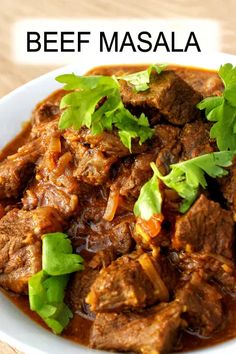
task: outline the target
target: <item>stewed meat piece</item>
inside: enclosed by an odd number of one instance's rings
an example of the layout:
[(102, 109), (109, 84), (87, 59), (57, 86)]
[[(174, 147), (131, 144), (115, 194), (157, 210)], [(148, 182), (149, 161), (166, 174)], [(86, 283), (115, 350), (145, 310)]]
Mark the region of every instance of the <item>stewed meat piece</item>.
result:
[(172, 241), (173, 248), (180, 250), (186, 250), (189, 252), (199, 251), (210, 252), (222, 255), (229, 258), (232, 257), (232, 247), (234, 236), (234, 223), (231, 211), (229, 211), (222, 209), (219, 204), (208, 199), (202, 194), (186, 214), (178, 218), (175, 227), (175, 232)]
[(109, 311), (119, 311), (129, 309), (142, 308), (160, 301), (167, 301), (169, 298), (169, 292), (164, 280), (162, 279), (161, 268), (159, 264), (148, 254), (138, 254), (135, 253), (122, 257), (111, 263), (111, 265), (103, 269), (93, 284), (86, 300), (94, 312)]
[(45, 233), (62, 231), (63, 221), (56, 209), (49, 207), (42, 208), (39, 208), (32, 211), (26, 211), (14, 209), (7, 213), (0, 221), (0, 286), (18, 293), (27, 293), (28, 280), (32, 275), (41, 270), (41, 261), (42, 257), (41, 246), (41, 238)]
[(200, 112), (196, 109), (196, 104), (201, 101), (202, 96), (171, 70), (167, 70), (159, 74), (154, 74), (151, 76), (150, 87), (148, 90), (141, 92), (136, 92), (131, 85), (124, 81), (121, 81), (121, 93), (122, 99), (125, 105), (132, 110), (133, 109), (141, 114), (142, 111), (150, 117), (155, 116), (160, 117), (158, 120), (162, 117), (166, 121), (175, 125), (182, 125), (195, 119), (200, 116)]
[(31, 141), (19, 148), (16, 154), (10, 156), (6, 159), (0, 163), (0, 198), (5, 198), (18, 197), (20, 193), (24, 190), (30, 178), (34, 175), (34, 171), (36, 162), (45, 149), (40, 138), (35, 140)]
[(184, 311), (184, 306), (176, 300), (170, 303), (163, 303), (158, 306), (138, 312), (116, 313), (98, 313), (93, 325), (90, 340), (90, 345), (95, 348), (100, 349), (147, 354), (151, 353), (160, 354), (168, 353), (173, 347), (177, 338), (180, 329), (184, 326), (184, 322), (181, 318), (181, 316)]

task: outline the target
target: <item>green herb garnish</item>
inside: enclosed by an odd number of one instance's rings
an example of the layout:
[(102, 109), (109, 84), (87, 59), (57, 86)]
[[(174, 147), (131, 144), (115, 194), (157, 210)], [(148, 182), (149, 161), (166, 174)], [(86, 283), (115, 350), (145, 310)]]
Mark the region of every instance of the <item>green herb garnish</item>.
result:
[(168, 175), (162, 176), (158, 170), (155, 164), (153, 164), (153, 168), (158, 176), (164, 183), (168, 187), (175, 190), (183, 200), (180, 208), (180, 212), (185, 213), (196, 199), (198, 195), (198, 190), (201, 185), (204, 189), (207, 187), (207, 182), (205, 176), (205, 174), (213, 178), (222, 177), (228, 174), (228, 171), (223, 168), (228, 167), (232, 164), (232, 160), (235, 153), (230, 151), (222, 151), (220, 152), (210, 153), (193, 158), (189, 160), (170, 165), (171, 171)]
[(42, 245), (43, 249), (42, 260), (42, 267), (44, 271), (48, 274), (57, 276), (58, 275), (70, 274), (71, 273), (83, 269), (83, 264), (82, 266), (83, 261), (82, 257), (76, 254), (73, 254), (73, 250), (71, 245), (71, 241), (69, 240), (67, 235), (62, 233), (55, 233), (51, 234), (48, 234), (43, 237)]
[(180, 207), (180, 212), (185, 213), (196, 199), (198, 195), (199, 187), (201, 186), (205, 189), (207, 186), (205, 175), (206, 174), (213, 178), (222, 177), (228, 174), (228, 171), (223, 167), (229, 167), (232, 163), (232, 159), (236, 152), (228, 151), (217, 152), (203, 155), (189, 160), (170, 165), (171, 171), (168, 175), (164, 176), (161, 174), (156, 165), (152, 161), (151, 166), (154, 172), (153, 176), (142, 188), (138, 199), (134, 207), (134, 211), (135, 215), (147, 220), (154, 214), (161, 212), (162, 199), (158, 184), (158, 178), (168, 187), (176, 191), (183, 200)]
[[(139, 118), (134, 115), (124, 107), (121, 99), (119, 82), (116, 77), (96, 76), (77, 76), (74, 74), (66, 74), (56, 78), (57, 81), (65, 84), (64, 90), (77, 90), (64, 96), (61, 101), (60, 107), (63, 111), (59, 121), (59, 129), (65, 129), (69, 128), (80, 129), (83, 125), (90, 129), (93, 134), (101, 134), (106, 129), (111, 131), (114, 127), (118, 129), (118, 133), (123, 144), (131, 151), (131, 145), (132, 139), (137, 138), (140, 144), (144, 143), (148, 139), (152, 137), (154, 131), (150, 127), (147, 117), (142, 113)], [(148, 88), (151, 72), (154, 68), (159, 74), (162, 70), (162, 66), (151, 65), (147, 70), (131, 75), (136, 75), (136, 80), (134, 77), (130, 79), (130, 83), (134, 83), (135, 87), (139, 85), (143, 90)], [(124, 81), (128, 77), (123, 76)]]
[(156, 65), (154, 64), (149, 66), (146, 70), (131, 74), (123, 76), (118, 77), (118, 79), (127, 81), (129, 83), (133, 86), (136, 92), (143, 91), (147, 91), (145, 90), (149, 89), (150, 78), (152, 71), (156, 71), (159, 75), (167, 66), (168, 65), (162, 64)]
[(69, 274), (75, 271), (82, 270), (83, 268), (82, 264), (83, 260), (81, 256), (72, 253), (72, 247), (67, 235), (60, 233), (54, 233), (44, 235), (42, 249), (42, 270), (31, 277), (29, 281), (29, 295), (30, 309), (36, 312), (53, 331), (53, 332), (59, 335), (68, 324), (73, 315), (69, 308), (64, 302), (64, 294), (69, 278)]
[(219, 70), (219, 74), (224, 84), (224, 90), (222, 96), (209, 97), (200, 102), (197, 106), (200, 110), (205, 109), (206, 118), (210, 121), (216, 122), (212, 127), (210, 133), (210, 137), (216, 139), (217, 145), (220, 151), (227, 150), (236, 151), (236, 68), (231, 64), (226, 64), (221, 66)]
[(152, 178), (142, 186), (139, 197), (134, 206), (134, 214), (138, 217), (140, 217), (145, 220), (149, 220), (152, 216), (152, 215), (161, 213), (162, 197), (159, 188), (158, 174), (156, 172), (156, 167), (154, 163), (151, 163), (151, 166), (154, 172)]

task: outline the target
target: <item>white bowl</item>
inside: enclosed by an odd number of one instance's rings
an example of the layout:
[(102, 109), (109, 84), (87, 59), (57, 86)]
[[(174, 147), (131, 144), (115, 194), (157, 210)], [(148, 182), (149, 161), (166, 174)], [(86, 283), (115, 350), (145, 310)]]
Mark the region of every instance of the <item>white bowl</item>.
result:
[[(0, 306), (1, 310), (0, 329), (0, 340), (7, 342), (25, 353), (32, 354), (66, 354), (64, 353), (77, 354), (90, 353), (94, 350), (79, 345), (55, 335), (46, 330), (25, 315), (0, 292)], [(15, 136), (20, 131), (21, 125), (24, 121), (28, 120), (35, 105), (53, 91), (61, 87), (54, 79), (58, 74), (74, 72), (79, 74), (83, 74), (97, 64), (91, 58), (85, 62), (68, 66), (49, 73), (38, 78), (20, 87), (0, 100), (0, 149)], [(236, 56), (220, 53), (205, 56), (200, 54), (196, 56), (175, 55), (166, 57), (155, 55), (155, 59), (152, 55), (146, 57), (146, 63), (161, 62), (200, 67), (211, 69), (218, 69), (220, 65), (229, 62), (236, 65)], [(194, 351), (195, 354), (229, 354), (236, 352), (236, 339), (205, 349)], [(136, 57), (129, 56), (127, 63), (138, 62)], [(119, 61), (115, 58), (104, 64), (117, 64)], [(96, 353), (105, 353), (100, 351), (96, 351)]]

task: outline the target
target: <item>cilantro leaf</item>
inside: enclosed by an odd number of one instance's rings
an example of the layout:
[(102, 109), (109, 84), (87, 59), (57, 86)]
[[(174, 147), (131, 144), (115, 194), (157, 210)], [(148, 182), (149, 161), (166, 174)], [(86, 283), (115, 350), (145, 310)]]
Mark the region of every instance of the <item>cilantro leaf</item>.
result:
[(151, 162), (151, 166), (152, 168), (154, 173), (151, 179), (142, 186), (139, 197), (134, 206), (134, 213), (136, 217), (140, 217), (145, 220), (149, 220), (154, 214), (160, 214), (161, 212), (162, 198), (161, 193), (159, 189), (158, 178), (156, 172), (155, 164)]
[(154, 131), (149, 127), (149, 123), (147, 117), (143, 114), (138, 118), (130, 113), (126, 108), (123, 107), (114, 112), (113, 121), (115, 127), (118, 128), (120, 138), (123, 144), (131, 151), (131, 142), (132, 138), (139, 138), (140, 145), (148, 139), (152, 137)]
[(171, 171), (168, 175), (164, 176), (161, 175), (156, 166), (154, 167), (156, 175), (163, 181), (166, 186), (170, 188), (175, 190), (183, 199), (183, 201), (180, 208), (180, 212), (185, 213), (190, 207), (197, 197), (199, 188), (201, 186), (206, 189), (207, 183), (205, 178), (205, 174), (206, 174), (213, 178), (222, 177), (228, 174), (228, 171), (223, 168), (225, 167), (229, 167), (232, 163), (233, 156), (235, 155), (235, 152), (229, 151), (220, 151), (222, 152), (217, 152), (203, 155), (189, 160), (180, 162), (176, 164), (170, 165)]
[(56, 334), (60, 334), (62, 331), (68, 324), (73, 315), (69, 308), (63, 301), (64, 297), (64, 291), (69, 279), (69, 275), (56, 276), (58, 277), (46, 275), (48, 274), (42, 270), (30, 278), (29, 283), (29, 295), (30, 309), (37, 312), (38, 314), (53, 331)]
[(71, 253), (73, 252), (70, 240), (69, 240), (67, 235), (62, 233), (54, 233), (50, 234), (46, 234), (43, 238), (42, 249), (42, 270), (31, 277), (28, 283), (30, 309), (36, 312), (53, 331), (53, 332), (59, 335), (68, 324), (73, 315), (68, 306), (64, 302), (65, 289), (69, 280), (69, 274), (76, 271), (84, 269), (82, 265), (83, 260), (81, 256)]
[(154, 64), (149, 66), (146, 70), (131, 74), (122, 76), (119, 76), (118, 79), (127, 81), (129, 83), (134, 86), (134, 88), (136, 92), (145, 91), (149, 88), (150, 78), (152, 71), (154, 70), (159, 74), (166, 68), (166, 64), (162, 64), (156, 65)]
[(210, 137), (216, 139), (217, 145), (220, 151), (230, 150), (232, 151), (236, 150), (236, 128), (235, 130), (236, 122), (236, 67), (233, 67), (232, 64), (226, 64), (221, 66), (219, 70), (219, 75), (223, 82), (225, 88), (222, 96), (218, 97), (210, 97), (205, 99), (196, 106), (201, 110), (205, 109), (206, 118), (210, 121), (216, 122), (211, 129), (210, 133)]
[(72, 249), (71, 242), (65, 234), (61, 233), (54, 233), (52, 234), (46, 234), (43, 238), (43, 251), (42, 260), (43, 270), (47, 273), (51, 275), (59, 275), (68, 274), (83, 269), (82, 261), (83, 262), (82, 257), (76, 254), (72, 254), (73, 250)]
[[(93, 134), (100, 134), (106, 129), (110, 130), (114, 127), (118, 129), (119, 136), (123, 144), (131, 151), (132, 139), (138, 138), (140, 145), (153, 136), (153, 131), (150, 127), (147, 117), (142, 113), (139, 119), (125, 108), (121, 99), (119, 88), (119, 83), (115, 77), (97, 76), (77, 76), (74, 74), (66, 74), (56, 78), (57, 81), (65, 84), (64, 90), (76, 90), (62, 97), (60, 107), (63, 111), (59, 121), (59, 129), (65, 129), (69, 128), (80, 129), (83, 125), (90, 129)], [(160, 72), (161, 67), (153, 66), (146, 70), (154, 69)]]

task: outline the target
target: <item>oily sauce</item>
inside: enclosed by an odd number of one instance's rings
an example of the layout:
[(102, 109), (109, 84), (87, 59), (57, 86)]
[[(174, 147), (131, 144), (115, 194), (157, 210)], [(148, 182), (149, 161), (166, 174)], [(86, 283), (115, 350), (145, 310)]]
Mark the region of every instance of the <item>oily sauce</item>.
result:
[[(179, 341), (175, 350), (179, 352), (189, 351), (214, 345), (230, 339), (236, 338), (236, 300), (229, 296), (226, 296), (224, 301), (225, 319), (226, 319), (220, 330), (211, 338), (202, 338), (195, 334), (191, 334), (184, 332), (181, 335)], [(87, 346), (89, 343), (89, 339), (92, 321), (83, 317), (78, 314), (74, 314), (74, 316), (67, 328), (63, 332), (62, 336), (66, 339), (72, 340), (80, 344)], [(206, 90), (211, 90), (212, 87), (215, 93), (217, 88), (221, 89), (221, 85), (215, 72), (209, 71), (202, 69), (181, 67), (173, 66), (172, 68), (177, 71), (178, 75), (187, 81), (189, 77), (197, 75), (197, 79), (193, 86), (196, 88), (200, 87), (209, 80), (208, 87), (206, 84)], [(49, 330), (45, 324), (38, 315), (30, 310), (29, 305), (28, 297), (26, 296), (14, 294), (9, 292), (3, 291), (6, 296), (19, 308), (28, 316), (46, 329)], [(88, 74), (110, 75), (115, 74), (120, 75), (124, 73), (129, 73), (146, 69), (147, 65), (132, 66), (130, 65), (117, 65), (115, 66), (105, 66), (92, 69)], [(9, 155), (15, 153), (20, 146), (27, 142), (31, 128), (31, 124), (27, 123), (20, 134), (16, 136), (14, 140), (9, 143), (0, 153), (0, 161), (4, 160)], [(63, 90), (59, 90), (46, 99), (48, 100), (63, 96)], [(83, 257), (87, 259), (91, 258), (91, 252), (84, 252)]]

